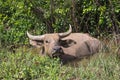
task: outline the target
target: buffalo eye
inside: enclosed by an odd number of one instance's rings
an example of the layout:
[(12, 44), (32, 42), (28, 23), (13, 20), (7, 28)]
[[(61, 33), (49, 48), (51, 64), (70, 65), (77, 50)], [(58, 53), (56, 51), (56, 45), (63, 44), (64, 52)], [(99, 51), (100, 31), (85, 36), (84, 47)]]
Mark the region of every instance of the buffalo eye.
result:
[(48, 39), (47, 41), (46, 39), (45, 43), (49, 43)]

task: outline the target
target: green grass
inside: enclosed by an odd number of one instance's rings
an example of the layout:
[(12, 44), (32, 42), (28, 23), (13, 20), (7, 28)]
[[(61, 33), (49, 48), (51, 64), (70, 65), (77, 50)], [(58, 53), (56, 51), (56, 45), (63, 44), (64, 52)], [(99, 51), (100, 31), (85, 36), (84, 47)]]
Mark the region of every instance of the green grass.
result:
[(61, 66), (61, 65), (58, 59), (51, 59), (48, 57), (41, 57), (37, 55), (39, 54), (33, 54), (37, 52), (33, 52), (29, 49), (21, 48), (23, 49), (19, 48), (15, 53), (13, 53), (5, 49), (1, 49), (0, 52), (0, 80), (119, 80), (120, 78), (120, 58), (116, 55), (115, 50), (115, 48), (109, 51), (111, 52), (108, 53), (102, 52), (93, 56), (89, 59), (84, 59), (81, 61), (75, 61), (69, 64)]

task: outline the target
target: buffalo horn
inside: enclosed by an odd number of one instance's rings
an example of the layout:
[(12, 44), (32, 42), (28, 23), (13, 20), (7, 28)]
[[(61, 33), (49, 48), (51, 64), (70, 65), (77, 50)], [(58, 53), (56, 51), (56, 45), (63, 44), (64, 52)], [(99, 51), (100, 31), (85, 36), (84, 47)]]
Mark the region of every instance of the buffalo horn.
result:
[(37, 36), (31, 35), (27, 30), (27, 36), (32, 40), (43, 40), (44, 36), (44, 35)]
[(68, 36), (70, 33), (71, 35), (72, 29), (71, 25), (69, 25), (69, 30), (68, 31), (63, 33), (59, 33), (59, 36), (62, 38)]

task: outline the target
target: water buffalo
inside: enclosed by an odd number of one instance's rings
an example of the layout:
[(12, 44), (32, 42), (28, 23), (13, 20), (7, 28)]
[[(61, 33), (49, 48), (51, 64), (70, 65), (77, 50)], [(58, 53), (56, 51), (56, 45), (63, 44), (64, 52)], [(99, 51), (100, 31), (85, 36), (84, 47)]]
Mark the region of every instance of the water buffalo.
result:
[(31, 45), (39, 48), (41, 47), (40, 52), (40, 54), (47, 55), (51, 57), (53, 57), (57, 56), (64, 62), (65, 62), (78, 58), (83, 58), (85, 56), (89, 56), (94, 54), (98, 52), (100, 48), (101, 42), (97, 39), (93, 37), (92, 38), (89, 34), (83, 33), (72, 33), (72, 29), (71, 26), (70, 26), (68, 31), (63, 33), (57, 33), (47, 34), (35, 36), (30, 34), (30, 33), (27, 32), (27, 36), (29, 37), (30, 43)]

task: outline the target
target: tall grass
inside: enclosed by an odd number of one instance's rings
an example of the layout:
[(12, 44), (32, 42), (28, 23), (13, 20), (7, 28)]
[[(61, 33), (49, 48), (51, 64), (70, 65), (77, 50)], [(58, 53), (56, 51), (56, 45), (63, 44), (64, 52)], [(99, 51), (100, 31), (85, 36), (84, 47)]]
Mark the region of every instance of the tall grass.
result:
[(65, 65), (61, 65), (59, 61), (59, 59), (52, 59), (48, 57), (41, 57), (37, 55), (39, 54), (32, 54), (36, 52), (35, 51), (33, 52), (27, 48), (23, 47), (25, 48), (18, 48), (15, 53), (11, 52), (6, 49), (1, 49), (0, 52), (0, 80), (119, 80), (120, 78), (120, 59), (118, 55), (116, 53), (117, 47), (110, 47), (110, 48), (109, 52), (101, 52), (91, 57), (89, 58), (91, 59), (84, 59), (80, 61), (77, 62), (75, 61), (69, 64)]

